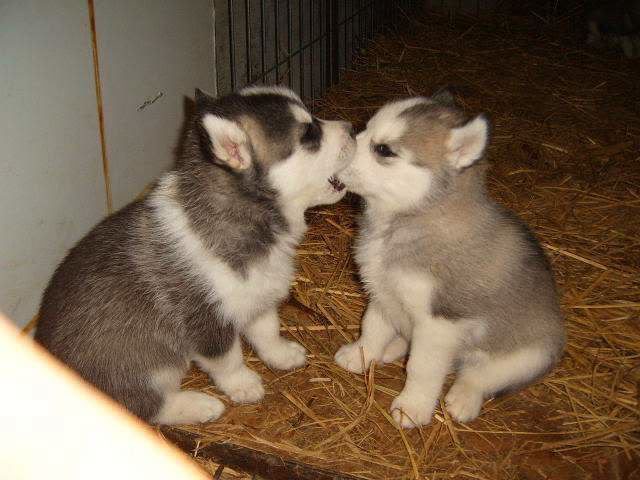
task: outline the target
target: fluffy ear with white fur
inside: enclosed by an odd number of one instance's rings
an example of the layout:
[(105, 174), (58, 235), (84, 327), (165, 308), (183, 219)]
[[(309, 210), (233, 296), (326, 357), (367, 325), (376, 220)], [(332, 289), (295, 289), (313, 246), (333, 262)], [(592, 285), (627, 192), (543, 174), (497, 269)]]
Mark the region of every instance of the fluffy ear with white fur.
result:
[(210, 139), (215, 157), (215, 161), (226, 165), (235, 170), (246, 170), (251, 164), (251, 157), (249, 145), (249, 140), (245, 132), (240, 125), (233, 121), (213, 114), (206, 114), (202, 119), (202, 124)]
[(475, 118), (463, 126), (451, 130), (447, 143), (447, 159), (454, 167), (460, 170), (469, 166), (481, 158), (487, 145), (489, 128), (488, 121), (484, 115), (480, 115)]

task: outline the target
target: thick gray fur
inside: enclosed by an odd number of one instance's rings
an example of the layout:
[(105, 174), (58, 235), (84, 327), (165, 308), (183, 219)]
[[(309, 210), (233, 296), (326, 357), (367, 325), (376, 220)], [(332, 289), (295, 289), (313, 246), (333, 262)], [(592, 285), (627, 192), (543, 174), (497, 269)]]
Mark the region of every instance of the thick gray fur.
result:
[[(237, 335), (232, 323), (221, 317), (216, 305), (206, 301), (207, 292), (176, 254), (169, 239), (155, 218), (149, 200), (160, 186), (156, 185), (145, 199), (135, 201), (102, 221), (71, 250), (55, 272), (44, 294), (35, 338), (55, 356), (78, 372), (81, 376), (143, 419), (152, 419), (161, 408), (162, 397), (150, 384), (150, 374), (164, 368), (185, 369), (193, 353), (213, 358), (226, 352)], [(187, 119), (177, 154), (176, 166), (170, 174), (177, 178), (177, 196), (193, 228), (207, 248), (241, 274), (274, 243), (277, 233), (289, 228), (276, 202), (275, 193), (267, 184), (264, 173), (268, 165), (286, 156), (298, 126), (287, 105), (295, 100), (285, 96), (269, 94), (244, 96), (233, 95), (216, 100), (198, 92), (193, 114)], [(255, 162), (249, 171), (238, 173), (216, 162), (200, 120), (206, 112), (232, 119), (248, 116), (262, 127), (270, 147), (271, 158), (254, 157)]]
[[(460, 171), (443, 159), (443, 144), (450, 129), (465, 125), (463, 112), (449, 101), (432, 103), (423, 103), (408, 109), (402, 115), (410, 125), (399, 143), (407, 146), (415, 155), (414, 163), (428, 169), (433, 175), (433, 183), (429, 194), (418, 208), (395, 214), (382, 234), (375, 224), (377, 219), (364, 212), (356, 251), (364, 250), (363, 245), (375, 236), (383, 236), (386, 255), (383, 259), (383, 269), (421, 270), (434, 278), (437, 288), (431, 302), (431, 316), (444, 318), (452, 322), (467, 320), (479, 321), (483, 326), (484, 334), (477, 337), (470, 334), (460, 352), (483, 351), (492, 357), (516, 351), (524, 347), (538, 346), (549, 353), (549, 368), (561, 357), (565, 342), (565, 330), (552, 271), (548, 260), (533, 233), (517, 215), (494, 201), (486, 190), (486, 163), (483, 159)], [(507, 390), (511, 391), (524, 385), (513, 385)], [(462, 354), (458, 360), (465, 361)]]

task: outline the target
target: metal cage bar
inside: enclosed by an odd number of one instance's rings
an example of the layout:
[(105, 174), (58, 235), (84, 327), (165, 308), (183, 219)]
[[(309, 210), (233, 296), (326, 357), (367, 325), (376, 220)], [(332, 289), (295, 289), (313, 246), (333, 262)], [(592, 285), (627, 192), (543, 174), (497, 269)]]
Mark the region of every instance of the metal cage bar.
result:
[(286, 0), (287, 12), (287, 57), (288, 79), (288, 86), (293, 89), (292, 54), (291, 56), (292, 41), (292, 17), (291, 0)]
[(315, 63), (314, 59), (315, 41), (313, 36), (314, 28), (313, 18), (314, 16), (314, 6), (316, 2), (314, 0), (310, 0), (311, 7), (309, 13), (309, 21), (310, 43), (309, 41), (310, 49), (310, 93), (309, 97), (313, 99), (315, 92), (315, 81), (314, 69)]
[(279, 0), (274, 0), (274, 35), (275, 67), (275, 71), (276, 83), (280, 83), (280, 79), (279, 68), (280, 66), (279, 53)]
[(298, 53), (299, 63), (299, 93), (302, 99), (305, 97), (305, 84), (304, 53), (302, 49), (303, 41), (303, 34), (304, 14), (302, 8), (302, 0), (298, 0), (298, 27), (299, 31), (298, 38)]
[(261, 25), (261, 46), (260, 50), (261, 56), (261, 78), (264, 82), (266, 68), (265, 53), (266, 38), (265, 17), (265, 2), (261, 1), (260, 19)]
[(234, 16), (234, 0), (228, 0), (228, 13), (229, 49), (230, 78), (231, 84), (231, 90), (235, 90), (236, 82), (235, 54), (235, 39)]
[[(326, 56), (327, 52), (326, 48), (327, 24), (322, 22), (321, 19), (326, 18), (327, 13), (326, 4), (328, 0), (319, 0), (319, 17), (320, 21), (319, 25), (320, 35), (318, 41), (319, 61), (320, 65), (319, 69), (320, 83), (320, 89), (319, 96), (326, 90), (326, 65), (327, 61)], [(311, 101), (315, 100), (316, 96), (314, 91)]]
[(250, 0), (245, 0), (245, 51), (246, 73), (246, 84), (252, 84), (251, 46), (251, 31), (250, 20), (251, 16), (250, 5)]
[[(257, 83), (284, 82), (297, 91), (304, 100), (312, 100), (323, 94), (332, 85), (339, 81), (343, 71), (352, 67), (361, 48), (385, 27), (398, 24), (418, 2), (414, 0), (297, 0), (286, 0), (284, 5), (278, 0), (245, 0), (239, 3), (232, 0), (214, 0), (216, 11), (224, 17), (216, 19), (217, 74), (219, 89), (218, 94), (225, 94), (247, 85)], [(286, 40), (286, 56), (283, 48)]]

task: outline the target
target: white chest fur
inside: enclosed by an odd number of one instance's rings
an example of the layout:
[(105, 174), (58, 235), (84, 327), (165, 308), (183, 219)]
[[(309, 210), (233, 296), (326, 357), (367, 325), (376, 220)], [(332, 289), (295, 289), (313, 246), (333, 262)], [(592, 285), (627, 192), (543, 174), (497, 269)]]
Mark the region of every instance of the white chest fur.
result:
[(225, 262), (204, 246), (201, 240), (191, 227), (187, 217), (179, 203), (175, 201), (171, 194), (172, 180), (166, 177), (161, 191), (150, 199), (156, 215), (167, 235), (174, 240), (176, 247), (176, 256), (187, 265), (197, 279), (209, 293), (209, 298), (212, 303), (218, 303), (225, 318), (231, 319), (240, 326), (254, 318), (265, 310), (274, 307), (287, 296), (294, 273), (294, 254), (301, 232), (287, 233), (281, 234), (266, 255), (255, 261), (243, 275), (233, 269)]
[(409, 339), (415, 322), (430, 317), (430, 306), (435, 284), (433, 278), (427, 273), (391, 264), (388, 260), (390, 247), (384, 234), (385, 225), (379, 225), (370, 229), (358, 243), (356, 254), (356, 259), (360, 267), (360, 272), (366, 286), (374, 301), (378, 302), (386, 319), (391, 322), (400, 333)]

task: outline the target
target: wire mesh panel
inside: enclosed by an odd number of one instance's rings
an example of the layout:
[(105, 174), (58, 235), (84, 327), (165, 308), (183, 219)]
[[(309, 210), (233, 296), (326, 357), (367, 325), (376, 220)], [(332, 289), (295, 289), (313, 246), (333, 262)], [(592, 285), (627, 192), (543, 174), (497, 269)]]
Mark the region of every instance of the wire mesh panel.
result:
[(303, 99), (308, 100), (321, 96), (327, 88), (338, 81), (342, 72), (353, 65), (353, 55), (383, 27), (398, 23), (414, 6), (414, 0), (215, 0), (215, 34), (217, 85), (218, 94), (225, 94), (251, 84), (257, 83), (286, 85), (298, 92)]

